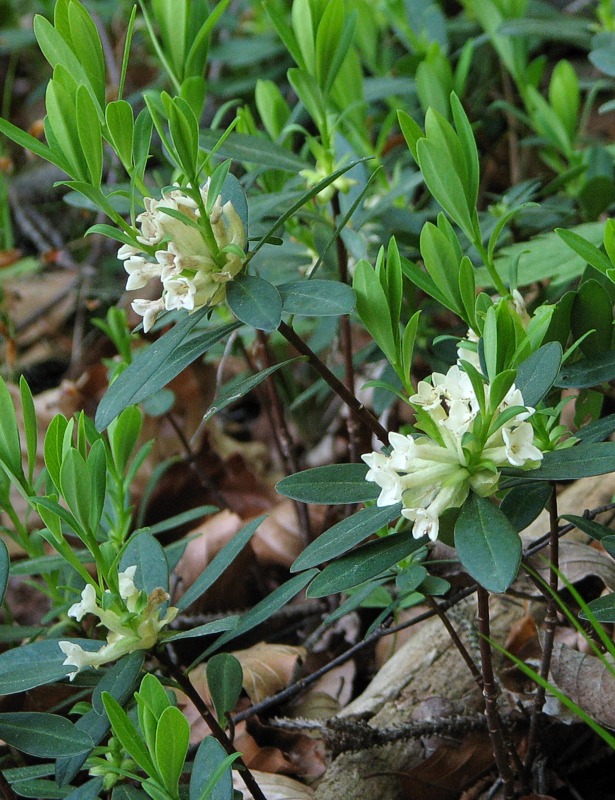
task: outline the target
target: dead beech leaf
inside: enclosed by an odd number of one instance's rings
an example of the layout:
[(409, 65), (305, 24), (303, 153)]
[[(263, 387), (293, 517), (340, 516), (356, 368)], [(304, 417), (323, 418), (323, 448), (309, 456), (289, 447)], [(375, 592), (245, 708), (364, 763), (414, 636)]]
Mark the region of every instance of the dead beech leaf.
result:
[(305, 543), (299, 529), (296, 509), (294, 503), (290, 500), (283, 500), (272, 509), (269, 515), (260, 526), (253, 538), (252, 545), (258, 563), (262, 565), (279, 565), (288, 569), (305, 547)]
[(615, 677), (602, 660), (595, 656), (579, 652), (557, 642), (554, 645), (551, 666), (551, 677), (556, 686), (596, 721), (609, 728), (615, 728)]
[(240, 663), (243, 671), (243, 687), (253, 703), (257, 703), (286, 687), (291, 679), (297, 659), (304, 656), (305, 648), (294, 646), (260, 642), (248, 649), (232, 652)]
[(467, 734), (461, 742), (455, 745), (446, 743), (441, 745), (432, 756), (420, 763), (400, 778), (405, 800), (457, 800), (460, 792), (474, 782), (487, 770), (492, 766), (494, 760), (487, 731), (477, 731)]
[[(570, 583), (575, 584), (590, 576), (598, 577), (609, 590), (615, 590), (615, 561), (603, 552), (597, 550), (588, 544), (562, 539), (560, 543), (559, 568), (561, 572)], [(521, 573), (511, 588), (516, 592), (533, 597), (541, 597), (540, 592), (525, 573)], [(546, 553), (536, 553), (527, 560), (529, 564), (544, 580), (548, 581), (549, 566)], [(560, 579), (558, 588), (563, 588), (564, 584)]]
[[(282, 775), (250, 770), (267, 800), (314, 800), (314, 791), (309, 787), (292, 778)], [(238, 771), (233, 771), (233, 787), (242, 793), (243, 800), (252, 800), (252, 795), (247, 789)]]

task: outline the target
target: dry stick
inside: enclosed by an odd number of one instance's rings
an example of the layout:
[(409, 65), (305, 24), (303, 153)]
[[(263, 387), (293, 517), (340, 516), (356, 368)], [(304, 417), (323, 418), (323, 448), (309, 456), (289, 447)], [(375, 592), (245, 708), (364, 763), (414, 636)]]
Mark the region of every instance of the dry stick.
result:
[(481, 636), (480, 643), (481, 663), (483, 686), (483, 694), (489, 734), (497, 768), (502, 781), (506, 800), (510, 800), (514, 795), (514, 775), (509, 763), (509, 759), (504, 739), (502, 725), (497, 706), (498, 690), (494, 675), (491, 648), (489, 641), (490, 633), (489, 610), (489, 592), (479, 585), (477, 589), (478, 609), (478, 623)]
[(326, 366), (322, 361), (288, 324), (282, 321), (277, 329), (285, 339), (302, 355), (306, 356), (308, 362), (331, 388), (346, 404), (354, 415), (384, 444), (388, 445), (388, 432), (370, 412), (365, 406), (359, 402), (355, 396)]
[[(219, 724), (217, 720), (185, 674), (173, 661), (167, 650), (157, 653), (157, 657), (161, 664), (167, 668), (171, 676), (193, 703), (203, 719), (211, 730), (213, 736), (221, 745), (229, 756), (234, 755), (237, 751), (232, 742)], [(239, 768), (244, 781), (255, 800), (267, 800), (241, 756), (234, 762)]]
[[(275, 444), (284, 465), (287, 475), (299, 472), (299, 464), (295, 455), (295, 444), (287, 425), (286, 419), (273, 374), (272, 374), (265, 381), (270, 402), (270, 406), (266, 410)], [(298, 501), (293, 501), (297, 516), (301, 534), (306, 545), (312, 540), (311, 525), (307, 505)], [(257, 337), (265, 367), (270, 368), (273, 363), (269, 352), (267, 336), (263, 331), (257, 330)]]
[[(340, 322), (345, 374), (345, 383), (348, 390), (354, 394), (354, 388), (355, 378), (354, 373), (352, 339), (349, 315), (343, 315)], [(359, 457), (358, 446), (358, 439), (359, 433), (356, 420), (351, 413), (347, 418), (348, 444), (349, 461), (357, 462)], [(340, 233), (336, 240), (336, 246), (338, 266), (340, 281), (344, 284), (348, 284), (348, 254)], [(335, 228), (341, 212), (339, 200), (339, 192), (336, 190), (332, 198), (333, 222)]]
[[(366, 638), (354, 645), (319, 669), (307, 676), (296, 681), (275, 695), (271, 696), (236, 715), (232, 720), (236, 723), (289, 701), (302, 691), (314, 683), (334, 668), (347, 662), (357, 653), (373, 644), (385, 636), (391, 635), (435, 616), (437, 612), (429, 610), (395, 626), (382, 625)], [(440, 611), (448, 609), (475, 592), (477, 588), (475, 584), (459, 592), (451, 599), (440, 604)]]
[(426, 602), (434, 611), (446, 629), (453, 643), (468, 667), (478, 686), (482, 691), (483, 687), (483, 677), (474, 660), (461, 640), (455, 629), (444, 611), (440, 607), (438, 603), (430, 596), (426, 596)]
[[(550, 567), (549, 576), (549, 594), (547, 598), (545, 624), (545, 631), (540, 675), (546, 682), (548, 678), (557, 623), (557, 603), (555, 599), (558, 589), (559, 545), (559, 535), (557, 501), (555, 484), (552, 484), (552, 494), (548, 504), (550, 523), (549, 554)], [(525, 763), (525, 778), (528, 779), (537, 750), (539, 728), (542, 718), (542, 711), (545, 700), (545, 687), (539, 686), (536, 691), (532, 712), (528, 737), (527, 753)]]

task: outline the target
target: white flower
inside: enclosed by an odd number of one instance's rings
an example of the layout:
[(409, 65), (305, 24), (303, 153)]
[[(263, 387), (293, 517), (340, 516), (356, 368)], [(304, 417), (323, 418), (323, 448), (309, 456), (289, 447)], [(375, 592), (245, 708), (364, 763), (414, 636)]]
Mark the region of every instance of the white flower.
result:
[(143, 329), (146, 334), (152, 328), (158, 316), (165, 309), (164, 300), (161, 298), (155, 301), (140, 299), (134, 300), (131, 305), (136, 314), (143, 317)]
[(159, 265), (148, 261), (143, 256), (131, 256), (125, 260), (124, 267), (129, 276), (126, 285), (126, 290), (135, 290), (145, 287), (150, 280), (161, 276), (161, 269)]
[(137, 566), (131, 566), (117, 575), (121, 605), (111, 599), (111, 607), (105, 608), (98, 605), (96, 591), (93, 585), (87, 583), (82, 592), (81, 601), (70, 607), (68, 615), (80, 621), (87, 612), (99, 616), (100, 624), (108, 629), (106, 643), (97, 651), (86, 651), (78, 644), (68, 641), (59, 641), (59, 647), (67, 657), (63, 664), (76, 667), (68, 676), (72, 680), (81, 669), (87, 666), (97, 668), (106, 663), (138, 650), (149, 649), (156, 644), (161, 629), (172, 621), (179, 611), (171, 606), (162, 617), (159, 609), (169, 600), (169, 595), (162, 588), (154, 589), (147, 598), (147, 604), (138, 612), (141, 596), (145, 603), (145, 595), (133, 584)]
[(523, 467), (528, 462), (542, 461), (543, 456), (542, 452), (533, 444), (534, 433), (531, 423), (524, 422), (514, 429), (503, 428), (502, 433), (505, 444), (506, 457), (511, 465), (519, 467)]
[(409, 398), (409, 403), (423, 407), (426, 411), (430, 411), (440, 406), (441, 400), (441, 394), (440, 387), (432, 385), (425, 381), (419, 381), (417, 388), (417, 393)]

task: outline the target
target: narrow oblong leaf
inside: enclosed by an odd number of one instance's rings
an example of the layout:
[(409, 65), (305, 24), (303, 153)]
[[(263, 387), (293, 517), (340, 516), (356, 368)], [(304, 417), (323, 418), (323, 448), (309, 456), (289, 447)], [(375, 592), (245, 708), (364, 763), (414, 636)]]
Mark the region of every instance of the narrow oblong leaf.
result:
[(303, 357), (291, 359), (276, 364), (247, 377), (242, 375), (223, 386), (215, 398), (212, 404), (203, 417), (203, 422), (205, 422), (230, 404), (241, 398), (282, 367), (283, 367)]
[(176, 795), (180, 776), (182, 772), (189, 743), (190, 729), (188, 721), (179, 709), (174, 706), (169, 706), (162, 713), (158, 722), (156, 733), (155, 749), (156, 763), (160, 774), (168, 791), (172, 796)]
[(380, 487), (373, 483), (366, 481), (365, 477), (368, 470), (367, 466), (362, 464), (344, 464), (311, 468), (284, 478), (276, 486), (276, 491), (285, 496), (303, 502), (325, 504), (342, 504), (362, 502), (376, 499), (380, 493)]
[(236, 657), (229, 653), (218, 653), (208, 660), (206, 667), (207, 684), (218, 719), (222, 725), (227, 713), (233, 711), (241, 693), (243, 684), (243, 672), (241, 664)]
[(266, 515), (261, 515), (244, 526), (222, 549), (207, 566), (192, 585), (180, 598), (175, 605), (181, 612), (209, 589), (243, 549), (266, 517)]
[(106, 392), (97, 409), (95, 423), (98, 431), (104, 430), (117, 415), (128, 406), (142, 401), (163, 387), (186, 367), (218, 341), (240, 325), (235, 323), (210, 330), (187, 342), (187, 338), (192, 329), (207, 315), (208, 309), (204, 308), (184, 319), (136, 357), (126, 370), (116, 379)]
[[(0, 694), (10, 694), (26, 691), (31, 688), (56, 682), (65, 678), (71, 670), (70, 666), (62, 665), (66, 657), (59, 646), (58, 639), (49, 639), (28, 644), (0, 653)], [(86, 650), (93, 651), (99, 650), (103, 643), (99, 641), (80, 639), (71, 639), (71, 642), (77, 644)]]
[(490, 501), (472, 492), (463, 506), (455, 525), (455, 546), (463, 565), (470, 575), (488, 591), (503, 592), (510, 586), (517, 574), (521, 559), (522, 547), (518, 533), (503, 512)]
[(564, 366), (557, 377), (556, 385), (561, 388), (589, 388), (615, 379), (615, 351), (610, 350), (605, 352), (596, 354)]
[(55, 714), (32, 712), (10, 712), (0, 714), (0, 736), (5, 742), (30, 755), (42, 758), (53, 758), (78, 754), (92, 748), (93, 744), (92, 740), (86, 732), (78, 729), (67, 719)]
[(399, 516), (401, 512), (401, 503), (384, 507), (373, 506), (362, 510), (334, 525), (322, 534), (301, 553), (291, 566), (291, 572), (297, 572), (301, 570), (313, 567), (342, 555)]
[(569, 480), (604, 474), (615, 471), (615, 442), (582, 442), (573, 447), (544, 454), (543, 460), (539, 469), (532, 471), (531, 476), (532, 480), (548, 480), (552, 481)]
[(427, 541), (427, 537), (416, 540), (410, 531), (406, 533), (395, 533), (361, 547), (354, 551), (343, 556), (328, 566), (314, 578), (307, 591), (307, 597), (320, 597), (344, 591), (374, 578), (424, 545)]
[(336, 316), (348, 314), (352, 311), (356, 303), (356, 297), (351, 287), (337, 281), (315, 279), (291, 282), (277, 287), (283, 302), (283, 312), (299, 316)]

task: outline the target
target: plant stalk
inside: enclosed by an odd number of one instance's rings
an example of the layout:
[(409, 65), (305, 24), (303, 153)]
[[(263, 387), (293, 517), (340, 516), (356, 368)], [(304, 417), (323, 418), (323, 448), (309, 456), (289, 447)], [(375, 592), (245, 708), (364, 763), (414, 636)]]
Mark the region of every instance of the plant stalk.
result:
[(497, 707), (498, 688), (494, 676), (491, 646), (489, 642), (490, 634), (489, 601), (489, 592), (480, 585), (477, 590), (478, 610), (478, 622), (480, 634), (481, 669), (482, 673), (483, 693), (488, 730), (497, 768), (502, 781), (505, 800), (512, 800), (514, 793), (514, 775), (511, 768), (505, 743), (501, 721)]
[(322, 361), (288, 324), (282, 321), (277, 329), (285, 339), (302, 355), (306, 356), (308, 362), (339, 397), (344, 401), (356, 418), (362, 422), (383, 444), (388, 445), (388, 432), (371, 413), (355, 396), (331, 371)]
[[(213, 736), (221, 745), (228, 755), (233, 755), (237, 752), (232, 742), (219, 724), (217, 720), (185, 674), (173, 661), (167, 651), (157, 652), (157, 658), (184, 692), (194, 704), (203, 719), (211, 730)], [(267, 800), (241, 756), (234, 763), (239, 767), (243, 779), (254, 800)]]
[[(551, 662), (557, 619), (557, 603), (555, 599), (558, 589), (559, 547), (559, 534), (557, 501), (555, 484), (552, 484), (552, 494), (547, 506), (550, 520), (549, 547), (549, 593), (546, 599), (545, 629), (542, 659), (539, 674), (547, 682)], [(528, 780), (536, 755), (538, 744), (538, 735), (542, 719), (542, 711), (545, 700), (545, 687), (537, 686), (530, 722), (527, 751), (525, 762), (525, 779)]]

